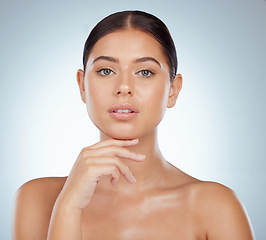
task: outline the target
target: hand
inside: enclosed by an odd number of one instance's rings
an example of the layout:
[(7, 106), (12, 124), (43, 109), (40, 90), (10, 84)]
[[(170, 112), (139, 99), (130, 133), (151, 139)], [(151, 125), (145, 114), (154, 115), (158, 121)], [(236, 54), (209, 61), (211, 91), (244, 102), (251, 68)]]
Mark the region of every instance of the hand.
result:
[(129, 169), (120, 158), (124, 158), (139, 162), (144, 160), (145, 156), (133, 152), (125, 148), (131, 146), (138, 144), (138, 140), (121, 140), (109, 139), (88, 147), (83, 148), (78, 157), (74, 165), (59, 196), (62, 199), (66, 200), (69, 206), (74, 207), (82, 211), (89, 203), (91, 198), (93, 195), (98, 182), (102, 176), (111, 175), (111, 182), (114, 186), (118, 182), (122, 175), (129, 183), (133, 183), (136, 181)]

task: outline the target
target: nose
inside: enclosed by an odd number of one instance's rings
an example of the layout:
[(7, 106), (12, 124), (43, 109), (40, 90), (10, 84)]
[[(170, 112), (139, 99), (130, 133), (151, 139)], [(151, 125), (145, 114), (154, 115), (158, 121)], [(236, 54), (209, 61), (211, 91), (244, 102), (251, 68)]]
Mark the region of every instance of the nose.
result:
[(115, 90), (115, 95), (125, 96), (130, 95), (128, 96), (133, 96), (134, 94), (134, 84), (129, 74), (122, 74), (118, 79), (118, 83)]

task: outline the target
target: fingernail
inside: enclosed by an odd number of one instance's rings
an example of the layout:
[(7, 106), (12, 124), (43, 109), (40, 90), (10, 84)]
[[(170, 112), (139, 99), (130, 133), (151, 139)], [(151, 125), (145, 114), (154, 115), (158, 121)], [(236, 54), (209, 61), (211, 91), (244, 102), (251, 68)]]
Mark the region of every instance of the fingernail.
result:
[(131, 182), (134, 183), (136, 182), (136, 180), (132, 174), (130, 170), (131, 180)]
[(145, 155), (139, 154), (137, 154), (137, 158), (141, 160), (144, 160), (145, 159)]
[(131, 182), (134, 183), (136, 182), (136, 180), (132, 174), (131, 176)]

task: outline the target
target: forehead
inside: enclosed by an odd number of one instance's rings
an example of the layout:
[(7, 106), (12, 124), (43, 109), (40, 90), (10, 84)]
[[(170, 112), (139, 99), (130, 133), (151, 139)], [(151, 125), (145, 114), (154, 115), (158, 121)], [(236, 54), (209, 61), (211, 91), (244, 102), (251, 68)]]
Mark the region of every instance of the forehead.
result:
[(125, 30), (119, 30), (109, 34), (99, 39), (92, 49), (89, 59), (92, 58), (94, 59), (101, 55), (108, 56), (112, 56), (121, 59), (121, 60), (125, 59), (135, 59), (140, 57), (147, 56), (156, 58), (159, 62), (167, 62), (166, 58), (161, 45), (154, 37), (140, 30), (132, 29), (127, 29)]

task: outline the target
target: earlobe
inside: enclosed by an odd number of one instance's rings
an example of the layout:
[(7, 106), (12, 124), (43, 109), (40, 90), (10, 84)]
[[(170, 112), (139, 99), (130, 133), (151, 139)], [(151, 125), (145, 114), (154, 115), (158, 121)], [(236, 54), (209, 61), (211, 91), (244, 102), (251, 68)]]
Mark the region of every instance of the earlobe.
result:
[(86, 103), (85, 93), (84, 80), (84, 76), (85, 74), (83, 70), (79, 69), (78, 68), (77, 75), (77, 82), (79, 86), (81, 98), (84, 103)]
[(168, 103), (167, 107), (170, 108), (171, 108), (175, 105), (177, 97), (178, 97), (180, 90), (181, 92), (182, 87), (183, 79), (181, 74), (177, 74), (172, 83), (171, 84), (170, 90), (169, 93)]

